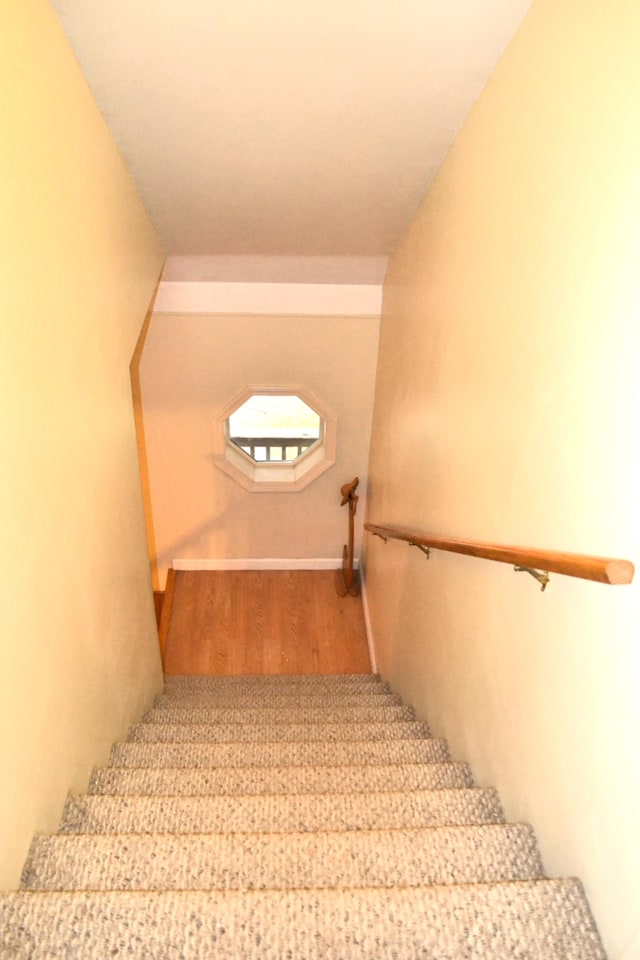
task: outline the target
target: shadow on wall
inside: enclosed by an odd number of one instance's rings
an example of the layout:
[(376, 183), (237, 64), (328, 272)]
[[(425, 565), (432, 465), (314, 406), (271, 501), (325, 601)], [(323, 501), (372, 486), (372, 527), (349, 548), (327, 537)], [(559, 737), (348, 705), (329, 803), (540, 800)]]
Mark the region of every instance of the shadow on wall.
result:
[(154, 552), (151, 556), (151, 562), (154, 575), (159, 579), (163, 570), (170, 568), (174, 559), (185, 553), (194, 557), (207, 555), (210, 535), (224, 529), (224, 523), (227, 511), (225, 510), (220, 513), (212, 515), (204, 521), (187, 531), (182, 536), (171, 543), (159, 554)]

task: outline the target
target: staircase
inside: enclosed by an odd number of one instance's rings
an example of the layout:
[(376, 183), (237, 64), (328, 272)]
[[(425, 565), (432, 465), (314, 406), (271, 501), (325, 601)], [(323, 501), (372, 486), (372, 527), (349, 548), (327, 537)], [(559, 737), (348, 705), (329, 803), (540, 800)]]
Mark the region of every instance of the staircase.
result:
[(354, 958), (461, 960), (603, 960), (604, 953), (578, 880), (545, 879), (533, 831), (528, 825), (505, 823), (495, 790), (475, 788), (467, 765), (451, 762), (446, 741), (430, 737), (427, 727), (375, 676), (169, 678), (153, 710), (113, 750), (110, 767), (94, 772), (88, 795), (69, 797), (59, 834), (34, 838), (20, 892), (0, 895), (0, 959), (5, 960), (61, 960), (124, 957), (164, 960), (263, 958), (270, 960), (350, 960)]

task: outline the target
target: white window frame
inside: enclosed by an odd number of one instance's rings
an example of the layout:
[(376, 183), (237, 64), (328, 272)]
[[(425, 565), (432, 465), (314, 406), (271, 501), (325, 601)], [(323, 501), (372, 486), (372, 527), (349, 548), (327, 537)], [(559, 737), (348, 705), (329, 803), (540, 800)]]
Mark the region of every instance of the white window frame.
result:
[[(218, 468), (246, 489), (255, 492), (295, 492), (303, 489), (336, 463), (337, 417), (323, 402), (302, 384), (290, 385), (247, 385), (217, 412), (212, 419), (212, 435), (214, 462)], [(312, 446), (293, 462), (271, 461), (257, 463), (230, 439), (228, 420), (230, 415), (256, 394), (261, 395), (296, 395), (319, 415), (321, 422), (321, 437)]]

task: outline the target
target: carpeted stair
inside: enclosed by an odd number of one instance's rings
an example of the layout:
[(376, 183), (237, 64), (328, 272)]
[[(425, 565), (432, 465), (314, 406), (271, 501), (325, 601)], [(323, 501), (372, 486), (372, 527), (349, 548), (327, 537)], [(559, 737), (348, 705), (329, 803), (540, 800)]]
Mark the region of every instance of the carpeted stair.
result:
[(603, 960), (604, 954), (579, 881), (545, 878), (532, 828), (505, 822), (495, 790), (475, 788), (467, 765), (451, 762), (446, 742), (432, 737), (376, 676), (327, 677), (169, 678), (153, 710), (131, 729), (128, 742), (114, 745), (110, 766), (93, 774), (89, 795), (69, 797), (59, 834), (34, 838), (19, 893), (0, 895), (0, 960), (61, 960), (119, 957), (171, 960), (262, 958), (266, 960), (350, 960), (356, 958), (455, 960)]

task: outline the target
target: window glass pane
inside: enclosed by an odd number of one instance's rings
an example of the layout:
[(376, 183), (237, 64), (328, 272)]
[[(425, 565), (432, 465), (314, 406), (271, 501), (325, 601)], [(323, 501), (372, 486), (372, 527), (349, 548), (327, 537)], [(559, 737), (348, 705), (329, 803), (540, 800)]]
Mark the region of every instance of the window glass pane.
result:
[(275, 461), (293, 462), (312, 445), (319, 440), (321, 432), (321, 417), (299, 397), (294, 395), (254, 395), (228, 417), (229, 437), (238, 446), (250, 454), (256, 462)]

